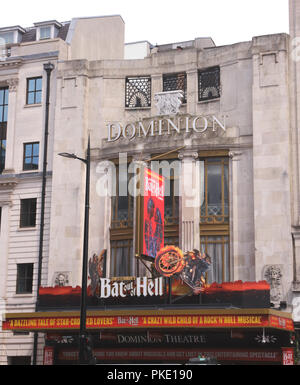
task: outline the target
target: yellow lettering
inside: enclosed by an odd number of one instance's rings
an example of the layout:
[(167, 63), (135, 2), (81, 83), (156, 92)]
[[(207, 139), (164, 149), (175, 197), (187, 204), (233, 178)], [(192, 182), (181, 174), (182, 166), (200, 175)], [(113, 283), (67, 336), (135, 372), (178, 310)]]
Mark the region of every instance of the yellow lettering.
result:
[(261, 317), (259, 316), (240, 316), (238, 317), (238, 321), (239, 323), (248, 324), (260, 324), (261, 322)]

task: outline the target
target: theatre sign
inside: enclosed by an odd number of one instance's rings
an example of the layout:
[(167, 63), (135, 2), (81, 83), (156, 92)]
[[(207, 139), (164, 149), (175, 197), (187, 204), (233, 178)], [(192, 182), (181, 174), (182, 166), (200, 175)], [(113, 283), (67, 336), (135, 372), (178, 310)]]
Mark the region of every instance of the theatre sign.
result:
[(107, 140), (109, 142), (115, 142), (123, 138), (132, 141), (138, 138), (157, 137), (177, 135), (199, 134), (203, 134), (209, 131), (213, 133), (226, 132), (226, 116), (219, 117), (212, 115), (202, 115), (194, 116), (187, 114), (178, 114), (174, 116), (158, 116), (154, 118), (144, 118), (136, 122), (111, 122), (107, 124), (108, 135)]
[(113, 282), (107, 278), (100, 278), (100, 298), (119, 297), (123, 298), (127, 296), (136, 296), (138, 297), (143, 296), (145, 297), (150, 296), (161, 296), (164, 294), (163, 287), (163, 277), (152, 279), (145, 277), (137, 277), (130, 281), (117, 281)]

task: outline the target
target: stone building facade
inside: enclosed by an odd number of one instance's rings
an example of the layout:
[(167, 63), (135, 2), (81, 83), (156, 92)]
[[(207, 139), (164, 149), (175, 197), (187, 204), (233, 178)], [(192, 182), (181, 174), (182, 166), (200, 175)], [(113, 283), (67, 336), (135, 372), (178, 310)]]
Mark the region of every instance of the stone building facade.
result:
[[(291, 33), (252, 37), (251, 41), (217, 47), (211, 38), (198, 38), (192, 41), (156, 46), (144, 41), (124, 46), (124, 22), (120, 16), (74, 19), (69, 23), (49, 22), (37, 23), (31, 28), (12, 27), (0, 29), (0, 37), (14, 36), (14, 41), (7, 44), (0, 65), (0, 105), (8, 114), (1, 117), (3, 169), (0, 179), (1, 233), (0, 241), (1, 303), (6, 313), (34, 312), (36, 308), (38, 273), (40, 268), (41, 286), (80, 286), (81, 278), (85, 185), (85, 164), (57, 155), (65, 152), (84, 157), (90, 135), (92, 160), (91, 168), (89, 256), (107, 249), (106, 276), (139, 276), (141, 267), (134, 256), (141, 253), (138, 198), (127, 194), (127, 182), (124, 195), (117, 187), (115, 197), (109, 194), (110, 177), (115, 173), (120, 184), (125, 173), (134, 187), (133, 173), (134, 163), (154, 159), (179, 166), (167, 177), (172, 191), (166, 202), (165, 244), (175, 244), (185, 251), (195, 248), (208, 252), (212, 258), (214, 267), (208, 277), (208, 282), (251, 281), (268, 280), (271, 288), (271, 301), (275, 307), (293, 312), (295, 326), (300, 322), (299, 164), (298, 134), (300, 75), (299, 62), (295, 53), (299, 26), (297, 15), (300, 11), (300, 0), (290, 0)], [(34, 336), (2, 331), (0, 335), (0, 360), (2, 364), (13, 363), (20, 357), (32, 357)], [(46, 176), (46, 197), (44, 209), (44, 239), (41, 264), (39, 249), (41, 232), (40, 227), (45, 139), (48, 144)], [(54, 66), (50, 81), (49, 136), (45, 138), (47, 77), (43, 65), (51, 62)], [(174, 91), (182, 91), (181, 103), (173, 111)], [(42, 363), (43, 333), (38, 338), (38, 362)], [(159, 108), (157, 98), (162, 93), (168, 106)]]

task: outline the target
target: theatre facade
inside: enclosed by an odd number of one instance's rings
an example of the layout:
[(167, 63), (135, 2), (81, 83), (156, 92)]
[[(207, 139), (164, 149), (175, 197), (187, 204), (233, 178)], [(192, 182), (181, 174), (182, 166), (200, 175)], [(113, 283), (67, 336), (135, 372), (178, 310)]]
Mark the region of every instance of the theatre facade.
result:
[[(251, 41), (217, 47), (211, 38), (198, 38), (192, 41), (156, 46), (144, 41), (127, 45), (124, 58), (123, 19), (113, 16), (109, 25), (106, 18), (96, 20), (108, 30), (114, 28), (114, 53), (102, 58), (100, 49), (93, 51), (93, 42), (86, 37), (87, 46), (56, 62), (51, 82), (52, 107), (48, 171), (48, 185), (51, 190), (51, 204), (49, 210), (49, 230), (46, 234), (47, 258), (34, 260), (34, 275), (39, 268), (42, 272), (41, 286), (37, 288), (35, 278), (32, 293), (37, 305), (17, 310), (16, 297), (8, 297), (2, 334), (6, 347), (13, 343), (13, 334), (28, 332), (37, 336), (38, 347), (24, 343), (40, 364), (78, 363), (78, 351), (86, 168), (84, 163), (58, 155), (66, 152), (84, 158), (90, 139), (91, 155), (89, 225), (87, 327), (93, 352), (98, 363), (183, 363), (200, 355), (215, 358), (222, 364), (294, 364), (297, 359), (297, 342), (300, 318), (299, 286), (300, 262), (298, 239), (299, 221), (297, 125), (294, 120), (298, 110), (296, 84), (293, 79), (298, 69), (291, 57), (292, 34), (278, 34), (254, 37)], [(82, 33), (92, 30), (95, 19), (86, 19)]]

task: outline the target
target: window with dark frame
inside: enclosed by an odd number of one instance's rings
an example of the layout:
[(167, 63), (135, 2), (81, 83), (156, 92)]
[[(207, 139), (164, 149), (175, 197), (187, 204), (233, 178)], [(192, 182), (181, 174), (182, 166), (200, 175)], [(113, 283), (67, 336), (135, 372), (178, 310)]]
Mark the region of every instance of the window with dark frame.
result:
[(36, 209), (37, 199), (35, 198), (32, 198), (28, 199), (23, 199), (21, 200), (20, 221), (20, 228), (33, 227), (37, 226), (36, 225)]
[(220, 97), (221, 88), (220, 85), (220, 67), (213, 67), (207, 69), (198, 71), (198, 100), (201, 101), (212, 100)]
[(165, 229), (169, 226), (178, 226), (179, 222), (179, 186), (180, 164), (177, 159), (172, 157), (160, 158), (158, 165), (153, 168), (153, 170), (163, 176), (165, 180), (165, 188), (164, 207)]
[[(131, 275), (133, 266), (132, 266), (131, 262), (133, 254), (133, 218), (134, 200), (128, 189), (128, 184), (130, 179), (127, 173), (124, 173), (124, 169), (118, 164), (116, 164), (116, 195), (112, 197), (112, 211), (110, 235), (110, 248), (111, 252), (110, 263), (110, 277), (128, 276)], [(127, 164), (125, 170), (129, 169)]]
[(220, 283), (225, 282), (230, 280), (230, 261), (229, 238), (230, 234), (229, 219), (229, 159), (225, 156), (214, 156), (200, 157), (200, 181), (201, 187), (200, 194), (201, 200), (200, 205), (200, 240), (201, 250), (207, 253), (210, 257), (212, 262), (211, 267), (207, 274), (207, 279), (209, 283), (215, 282)]
[(7, 357), (8, 365), (20, 365), (24, 366), (25, 365), (31, 365), (31, 356), (9, 356)]
[(121, 240), (111, 240), (111, 262), (110, 266), (111, 276), (115, 277), (126, 276), (131, 276), (131, 260), (133, 253), (133, 239), (123, 239), (125, 240), (119, 239)]
[(26, 104), (29, 105), (36, 104), (40, 104), (42, 101), (42, 77), (37, 77), (33, 78), (28, 78), (27, 81), (27, 91)]
[(8, 107), (8, 101), (9, 91), (8, 87), (3, 87), (5, 88), (0, 88), (0, 174), (2, 173), (5, 168), (6, 143), (7, 129)]
[(163, 90), (164, 92), (171, 91), (175, 91), (179, 90), (183, 91), (184, 95), (184, 97), (182, 101), (182, 103), (186, 103), (187, 82), (186, 72), (182, 72), (182, 73), (171, 74), (167, 74), (163, 75)]
[[(179, 178), (181, 171), (181, 165), (176, 156), (174, 157), (170, 155), (170, 157), (163, 157), (159, 159), (160, 165), (159, 169), (154, 170), (165, 178), (165, 186), (164, 209), (164, 246), (172, 245), (180, 248), (179, 237)], [(168, 163), (170, 167), (166, 167), (166, 163)]]
[(151, 76), (142, 76), (140, 77), (126, 77), (125, 94), (125, 108), (136, 108), (151, 107)]
[(36, 170), (38, 169), (39, 161), (39, 144), (38, 142), (34, 142), (32, 143), (24, 143), (23, 167), (23, 170), (27, 171), (30, 170)]
[(33, 263), (24, 263), (22, 264), (17, 264), (17, 273), (16, 290), (16, 294), (30, 294), (32, 293), (33, 283)]

